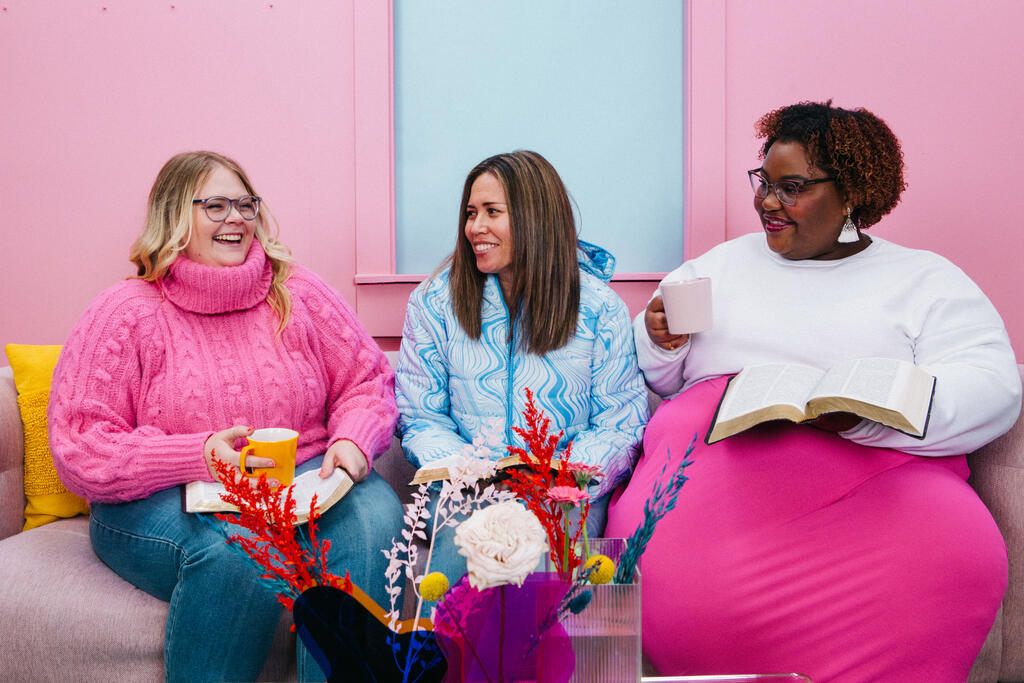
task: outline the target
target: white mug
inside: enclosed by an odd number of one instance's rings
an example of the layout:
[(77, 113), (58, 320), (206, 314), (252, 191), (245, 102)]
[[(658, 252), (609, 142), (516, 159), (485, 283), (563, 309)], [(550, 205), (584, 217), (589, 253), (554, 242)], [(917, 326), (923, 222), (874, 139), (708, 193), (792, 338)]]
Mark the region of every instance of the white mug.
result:
[(712, 326), (711, 293), (711, 279), (704, 277), (682, 281), (662, 282), (660, 289), (670, 334), (690, 334), (709, 330)]

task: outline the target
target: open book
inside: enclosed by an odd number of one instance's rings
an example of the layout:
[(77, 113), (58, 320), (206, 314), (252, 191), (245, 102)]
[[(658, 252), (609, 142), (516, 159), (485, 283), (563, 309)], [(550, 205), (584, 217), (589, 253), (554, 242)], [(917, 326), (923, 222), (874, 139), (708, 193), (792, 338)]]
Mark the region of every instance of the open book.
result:
[[(346, 495), (353, 485), (353, 481), (345, 470), (336, 468), (328, 478), (320, 479), (319, 470), (311, 470), (295, 477), (292, 496), (295, 501), (296, 525), (308, 521), (311, 502), (314, 495), (317, 496), (317, 512), (323, 513)], [(219, 497), (227, 491), (223, 484), (219, 482), (192, 481), (185, 486), (183, 496), (183, 507), (186, 512), (227, 512), (238, 511), (237, 507), (226, 502)]]
[[(416, 471), (409, 485), (417, 485), (421, 483), (444, 480), (450, 478), (448, 466), (462, 458), (462, 455), (453, 455), (435, 460), (420, 468)], [(494, 462), (499, 471), (508, 468), (523, 465), (523, 460), (517, 455), (512, 454), (501, 458)], [(560, 458), (554, 457), (551, 462), (552, 469), (559, 467)]]
[(841, 362), (826, 371), (799, 364), (769, 364), (748, 366), (729, 381), (705, 440), (708, 445), (763, 422), (779, 419), (801, 422), (811, 420), (830, 412), (848, 412), (883, 424), (918, 438), (925, 437), (935, 386), (935, 378), (911, 363), (896, 359), (878, 358), (860, 358)]

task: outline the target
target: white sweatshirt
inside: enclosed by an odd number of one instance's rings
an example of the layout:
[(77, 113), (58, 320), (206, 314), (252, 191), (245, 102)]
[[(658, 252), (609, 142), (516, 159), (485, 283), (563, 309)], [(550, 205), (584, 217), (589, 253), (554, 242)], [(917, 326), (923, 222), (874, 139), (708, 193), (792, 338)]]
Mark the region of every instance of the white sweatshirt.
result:
[(692, 335), (688, 344), (672, 352), (656, 347), (646, 333), (643, 311), (633, 321), (639, 365), (649, 386), (662, 396), (671, 396), (705, 379), (735, 373), (748, 365), (772, 362), (797, 362), (825, 369), (842, 360), (859, 357), (889, 357), (913, 362), (937, 378), (932, 412), (926, 438), (919, 440), (867, 419), (840, 435), (855, 442), (925, 456), (942, 456), (968, 453), (1003, 434), (1013, 425), (1021, 409), (1021, 381), (1003, 321), (986, 296), (962, 270), (935, 253), (902, 247), (876, 237), (864, 251), (838, 261), (788, 260), (770, 251), (762, 233), (754, 233), (723, 243), (669, 273), (665, 281), (707, 277), (712, 279), (713, 329)]

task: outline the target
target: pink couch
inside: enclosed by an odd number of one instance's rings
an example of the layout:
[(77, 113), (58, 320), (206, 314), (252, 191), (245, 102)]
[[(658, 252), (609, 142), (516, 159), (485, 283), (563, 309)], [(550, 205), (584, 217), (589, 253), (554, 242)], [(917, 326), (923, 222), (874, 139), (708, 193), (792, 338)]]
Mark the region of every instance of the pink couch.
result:
[[(91, 551), (86, 516), (60, 521), (23, 533), (25, 499), (23, 493), (23, 436), (11, 369), (0, 367), (0, 644), (0, 681), (162, 681), (163, 630), (168, 605), (131, 586), (103, 565)], [(970, 681), (1024, 681), (1024, 422), (1019, 421), (1010, 433), (971, 456), (972, 484), (993, 513), (1007, 542), (1010, 558), (1010, 585), (992, 631), (974, 667)], [(284, 615), (271, 654), (259, 680), (295, 680), (294, 635), (289, 632), (290, 618)], [(403, 495), (412, 471), (395, 439), (390, 450), (377, 459), (374, 467)]]

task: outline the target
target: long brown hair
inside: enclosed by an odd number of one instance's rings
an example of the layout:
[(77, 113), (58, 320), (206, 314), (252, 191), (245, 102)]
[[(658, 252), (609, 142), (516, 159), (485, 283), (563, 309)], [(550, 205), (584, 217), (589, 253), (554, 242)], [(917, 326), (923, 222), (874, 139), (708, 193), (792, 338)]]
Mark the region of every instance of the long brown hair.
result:
[[(165, 163), (154, 182), (149, 195), (145, 228), (130, 249), (130, 260), (137, 265), (137, 277), (154, 283), (164, 276), (171, 265), (191, 239), (193, 230), (192, 201), (209, 174), (219, 165), (236, 174), (249, 194), (257, 195), (243, 169), (232, 159), (211, 151), (197, 151), (178, 154)], [(273, 275), (267, 301), (278, 318), (278, 332), (283, 330), (290, 318), (291, 298), (285, 284), (291, 272), (292, 257), (289, 250), (276, 239), (276, 220), (272, 234), (263, 217), (273, 218), (269, 209), (263, 201), (256, 219), (255, 237), (263, 247), (272, 266)]]
[(577, 238), (571, 203), (562, 180), (549, 162), (537, 152), (522, 150), (490, 157), (476, 166), (466, 178), (461, 202), (456, 246), (451, 258), (450, 291), (455, 314), (463, 330), (474, 340), (481, 336), (481, 309), (486, 275), (478, 270), (472, 246), (465, 235), (466, 212), (473, 182), (487, 172), (497, 178), (505, 192), (513, 251), (510, 314), (517, 323), (523, 326), (522, 345), (526, 351), (540, 355), (565, 346), (575, 332), (580, 298), (580, 279), (577, 261)]

